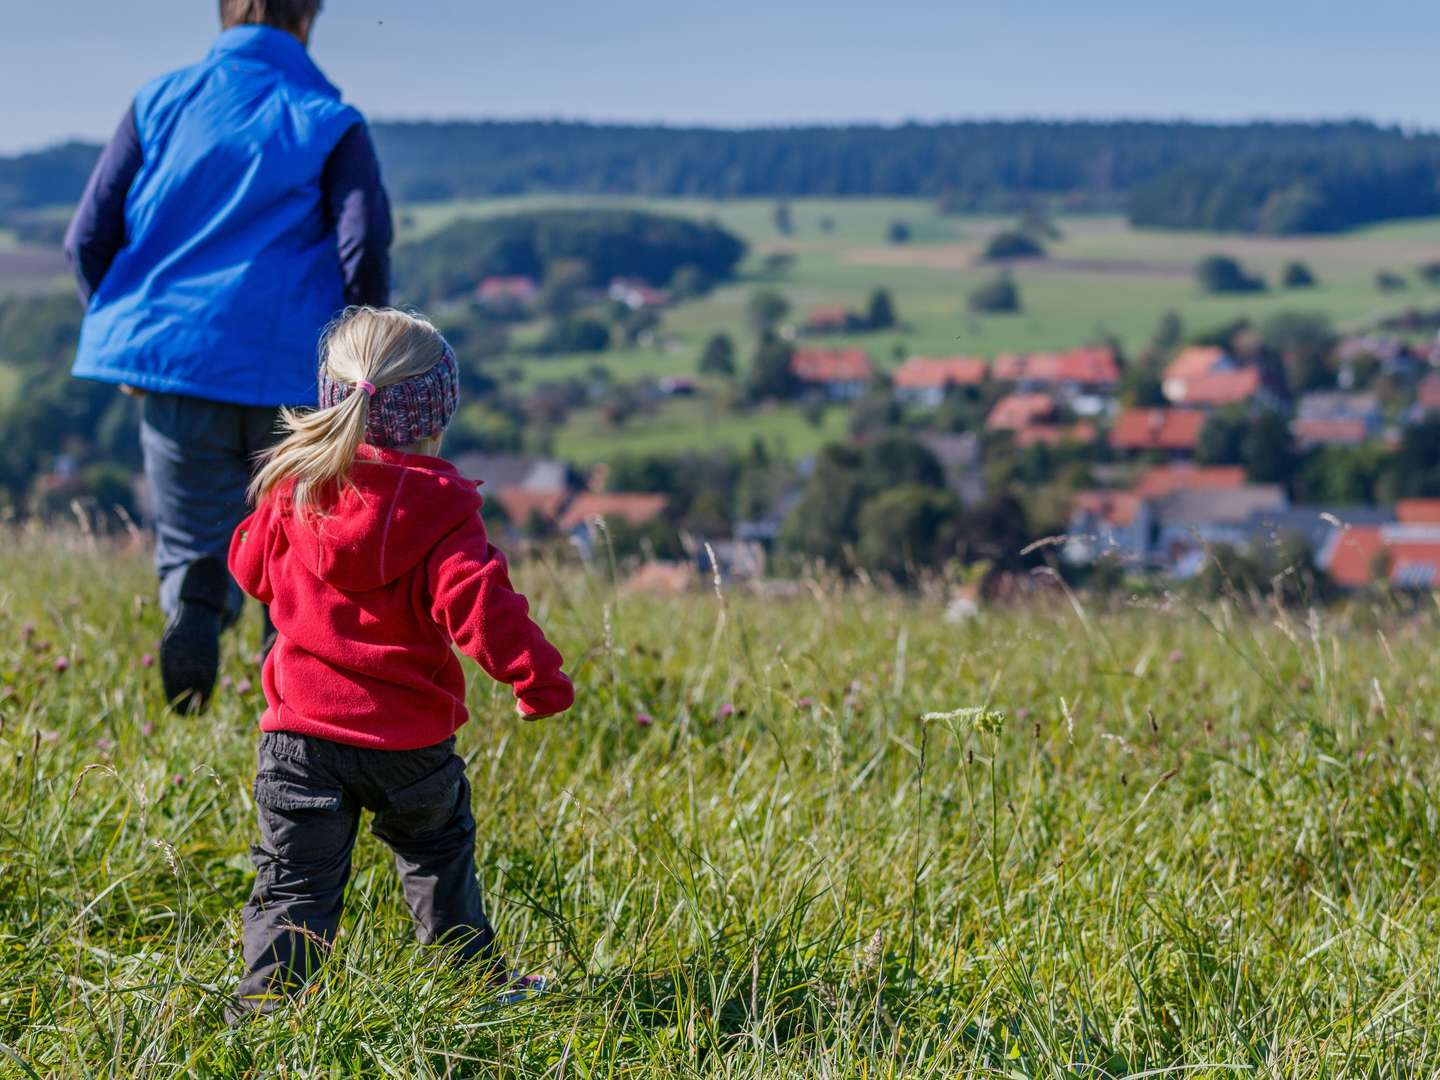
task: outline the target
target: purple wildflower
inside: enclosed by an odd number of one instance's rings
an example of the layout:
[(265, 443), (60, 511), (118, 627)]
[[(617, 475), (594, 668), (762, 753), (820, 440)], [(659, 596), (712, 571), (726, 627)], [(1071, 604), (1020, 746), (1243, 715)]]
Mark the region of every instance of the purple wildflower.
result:
[(68, 670), (70, 666), (70, 661), (64, 654), (56, 657), (53, 664), (54, 670), (58, 673), (62, 673)]
[(153, 667), (155, 660), (154, 654), (147, 652), (142, 654), (140, 661), (141, 666), (145, 668), (149, 668)]
[(639, 727), (650, 727), (653, 723), (653, 718), (650, 714), (643, 712), (636, 713), (635, 722)]
[(718, 719), (729, 719), (735, 714), (735, 707), (732, 703), (726, 702), (720, 706), (717, 712)]

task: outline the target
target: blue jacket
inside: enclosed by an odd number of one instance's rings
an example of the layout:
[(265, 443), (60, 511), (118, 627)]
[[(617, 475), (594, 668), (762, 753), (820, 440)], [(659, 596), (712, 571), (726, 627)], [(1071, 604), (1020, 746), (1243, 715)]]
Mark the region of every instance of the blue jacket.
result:
[(89, 303), (73, 372), (76, 376), (219, 401), (250, 405), (315, 404), (316, 343), (323, 328), (347, 302), (384, 304), (388, 287), (389, 210), (363, 119), (325, 79), (296, 38), (277, 29), (246, 25), (223, 31), (205, 60), (147, 84), (98, 164), (67, 236), (67, 249)]

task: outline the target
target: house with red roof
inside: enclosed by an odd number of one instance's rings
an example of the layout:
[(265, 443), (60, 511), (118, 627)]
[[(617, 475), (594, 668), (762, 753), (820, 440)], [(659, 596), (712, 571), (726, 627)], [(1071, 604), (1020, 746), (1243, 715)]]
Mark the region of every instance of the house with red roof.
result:
[(1354, 446), (1368, 442), (1380, 436), (1383, 420), (1383, 411), (1377, 396), (1369, 393), (1317, 392), (1304, 395), (1300, 400), (1291, 428), (1298, 444), (1305, 449), (1327, 445)]
[(1253, 365), (1242, 365), (1223, 349), (1209, 346), (1191, 346), (1181, 350), (1164, 371), (1161, 382), (1163, 395), (1173, 405), (1195, 408), (1210, 409), (1251, 402), (1268, 407), (1279, 406), (1280, 400), (1267, 385), (1260, 368)]
[(526, 276), (486, 276), (475, 289), (476, 301), (494, 315), (519, 317), (524, 315), (534, 303), (539, 294), (539, 286), (533, 278)]
[(1440, 586), (1440, 506), (1407, 507), (1402, 503), (1396, 506), (1397, 520), (1391, 524), (1337, 527), (1330, 542), (1321, 552), (1317, 562), (1336, 584), (1349, 588), (1361, 588), (1378, 581), (1385, 581), (1398, 589), (1433, 590)]
[(861, 395), (873, 376), (873, 366), (867, 351), (857, 348), (798, 348), (792, 353), (791, 371), (802, 383), (822, 389), (835, 400), (853, 400)]
[(1251, 402), (1265, 395), (1260, 369), (1253, 367), (1230, 371), (1217, 371), (1187, 380), (1171, 380), (1165, 383), (1167, 399), (1173, 404), (1188, 407), (1209, 409)]
[(1027, 393), (1015, 392), (1003, 396), (995, 403), (986, 419), (986, 428), (990, 431), (1018, 431), (1037, 423), (1051, 419), (1057, 411), (1057, 403), (1054, 397), (1045, 393)]
[(1205, 413), (1194, 410), (1158, 407), (1154, 408), (1134, 408), (1123, 411), (1115, 420), (1110, 430), (1109, 441), (1112, 448), (1125, 453), (1157, 452), (1180, 458), (1193, 457), (1207, 417)]
[(857, 313), (842, 305), (828, 305), (811, 308), (807, 313), (803, 325), (804, 333), (815, 335), (831, 333), (843, 333), (858, 327), (861, 320)]
[(559, 517), (557, 524), (561, 532), (568, 536), (583, 556), (588, 559), (596, 550), (597, 532), (603, 522), (611, 525), (622, 522), (634, 527), (642, 526), (659, 519), (667, 507), (667, 499), (663, 494), (595, 491), (579, 493), (566, 507)]
[(1184, 490), (1222, 490), (1243, 487), (1247, 481), (1244, 468), (1240, 466), (1201, 466), (1185, 463), (1177, 463), (1149, 468), (1142, 474), (1130, 491), (1138, 498), (1147, 499), (1159, 498)]
[(938, 406), (951, 386), (980, 386), (986, 381), (989, 371), (989, 363), (981, 357), (959, 356), (939, 358), (910, 357), (893, 374), (893, 383), (897, 396), (906, 401), (930, 407)]
[(1062, 554), (1071, 563), (1089, 565), (1103, 556), (1117, 557), (1129, 563), (1143, 565), (1148, 555), (1152, 528), (1152, 508), (1148, 501), (1130, 491), (1098, 490), (1077, 492), (1074, 496)]
[(1264, 526), (1263, 522), (1289, 510), (1284, 491), (1277, 486), (1249, 484), (1241, 469), (1171, 465), (1146, 470), (1129, 490), (1081, 492), (1075, 497), (1063, 555), (1072, 562), (1089, 563), (1106, 554), (1138, 567), (1158, 567), (1178, 576), (1194, 575), (1208, 546), (1219, 544), (1244, 545)]
[(1114, 350), (1107, 347), (1083, 347), (1060, 352), (1045, 352), (1030, 354), (1003, 354), (994, 361), (992, 376), (998, 381), (1015, 383), (1019, 389), (1044, 390), (1071, 395), (1103, 392), (1112, 388), (1119, 380), (1121, 374)]

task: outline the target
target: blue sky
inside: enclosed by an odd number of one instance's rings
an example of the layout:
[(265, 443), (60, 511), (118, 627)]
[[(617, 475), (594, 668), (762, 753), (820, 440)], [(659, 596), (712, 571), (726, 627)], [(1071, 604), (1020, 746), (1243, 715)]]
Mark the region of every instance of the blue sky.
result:
[[(1206, 119), (1360, 117), (1440, 129), (1440, 5), (1430, 0), (1219, 0), (1181, 5), (1154, 0), (929, 0), (728, 0), (720, 5), (646, 0), (493, 3), (488, 0), (329, 0), (311, 50), (327, 72), (370, 117), (554, 117), (735, 124), (992, 117), (1185, 117)], [(214, 0), (52, 0), (7, 18), (0, 44), (0, 153), (35, 147), (72, 136), (102, 137), (113, 127), (134, 89), (148, 77), (198, 58), (217, 29)]]

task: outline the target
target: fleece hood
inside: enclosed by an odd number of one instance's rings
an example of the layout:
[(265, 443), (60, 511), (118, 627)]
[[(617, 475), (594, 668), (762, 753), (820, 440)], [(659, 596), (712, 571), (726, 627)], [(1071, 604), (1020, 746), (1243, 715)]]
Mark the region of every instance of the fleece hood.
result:
[(402, 453), (366, 446), (361, 447), (346, 487), (326, 517), (303, 518), (293, 513), (283, 495), (271, 526), (282, 531), (294, 555), (319, 579), (348, 592), (368, 591), (387, 585), (409, 573), (435, 548), (439, 540), (480, 510), (482, 501), (475, 481), (467, 480), (449, 462), (435, 457)]

